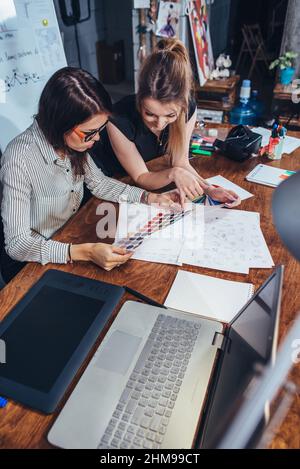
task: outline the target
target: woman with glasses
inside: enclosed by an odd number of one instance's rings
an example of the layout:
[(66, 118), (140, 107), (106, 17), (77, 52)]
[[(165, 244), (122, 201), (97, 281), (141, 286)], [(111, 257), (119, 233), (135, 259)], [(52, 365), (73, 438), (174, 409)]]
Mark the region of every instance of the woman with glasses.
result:
[[(128, 96), (114, 106), (114, 114), (110, 119), (102, 140), (105, 151), (105, 158), (101, 152), (101, 167), (109, 174), (127, 172), (133, 179), (136, 184), (148, 190), (155, 190), (174, 182), (179, 191), (181, 203), (187, 198), (192, 200), (205, 192), (214, 199), (224, 202), (230, 207), (238, 205), (241, 201), (235, 193), (219, 188), (211, 187), (191, 166), (188, 159), (190, 139), (196, 122), (196, 105), (191, 93), (192, 85), (192, 74), (188, 54), (183, 44), (175, 39), (166, 39), (159, 42), (156, 49), (144, 62), (139, 76), (138, 89), (137, 95)], [(168, 158), (169, 168), (154, 172), (147, 169), (146, 162), (163, 154)], [(98, 144), (93, 151), (96, 157), (101, 148)]]
[(8, 281), (21, 269), (25, 262), (32, 261), (43, 264), (52, 263), (64, 263), (76, 261), (92, 261), (104, 269), (109, 270), (127, 261), (131, 255), (126, 250), (103, 243), (68, 244), (52, 240), (51, 236), (69, 220), (79, 209), (83, 195), (83, 183), (98, 198), (118, 202), (121, 196), (129, 202), (153, 203), (172, 205), (171, 196), (154, 194), (109, 178), (97, 167), (88, 152), (99, 138), (99, 134), (106, 125), (111, 111), (111, 99), (99, 81), (87, 72), (80, 69), (66, 67), (55, 73), (48, 81), (40, 97), (38, 112), (32, 125), (20, 135), (10, 142), (1, 159), (1, 167), (0, 178), (3, 185), (3, 195), (1, 213), (3, 220), (5, 240), (5, 250), (1, 256), (1, 266), (4, 280)]

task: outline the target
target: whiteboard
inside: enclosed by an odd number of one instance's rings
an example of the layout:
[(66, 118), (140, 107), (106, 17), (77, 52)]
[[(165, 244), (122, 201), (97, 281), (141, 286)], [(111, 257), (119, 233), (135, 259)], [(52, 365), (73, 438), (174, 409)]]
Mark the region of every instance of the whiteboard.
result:
[(57, 70), (67, 65), (53, 2), (52, 0), (0, 0), (0, 148), (2, 153), (11, 139), (23, 131), (32, 123), (33, 115), (37, 113), (38, 101), (42, 90), (49, 77)]

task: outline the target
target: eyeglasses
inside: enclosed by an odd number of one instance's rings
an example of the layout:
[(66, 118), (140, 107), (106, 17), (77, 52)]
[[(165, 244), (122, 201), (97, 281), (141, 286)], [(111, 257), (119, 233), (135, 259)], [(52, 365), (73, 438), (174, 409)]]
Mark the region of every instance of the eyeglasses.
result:
[(97, 134), (101, 134), (100, 133), (106, 126), (108, 122), (108, 120), (103, 124), (102, 124), (99, 128), (92, 131), (88, 132), (83, 131), (77, 128), (74, 128), (73, 130), (76, 134), (78, 136), (85, 142), (87, 142), (91, 141), (93, 137)]

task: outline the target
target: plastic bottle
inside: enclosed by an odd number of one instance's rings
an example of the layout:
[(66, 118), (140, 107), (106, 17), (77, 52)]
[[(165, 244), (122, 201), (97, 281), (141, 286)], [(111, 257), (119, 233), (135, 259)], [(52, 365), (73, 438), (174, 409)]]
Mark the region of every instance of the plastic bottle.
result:
[(256, 114), (252, 108), (250, 104), (251, 84), (251, 80), (243, 80), (241, 89), (240, 90), (240, 101), (239, 105), (232, 109), (230, 113), (230, 123), (237, 125), (241, 124), (244, 125), (256, 125)]
[(257, 118), (258, 119), (260, 119), (262, 117), (264, 110), (264, 105), (258, 98), (258, 90), (252, 90), (250, 102), (250, 105), (256, 114)]

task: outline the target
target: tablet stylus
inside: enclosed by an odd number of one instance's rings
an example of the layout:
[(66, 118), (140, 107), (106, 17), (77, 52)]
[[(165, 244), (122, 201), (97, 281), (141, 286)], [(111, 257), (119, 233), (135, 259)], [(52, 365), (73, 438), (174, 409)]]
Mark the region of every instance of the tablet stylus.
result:
[(151, 305), (166, 309), (167, 309), (167, 307), (160, 303), (159, 303), (152, 299), (146, 296), (135, 290), (130, 288), (131, 287), (124, 286), (124, 288), (127, 292), (136, 297)]

